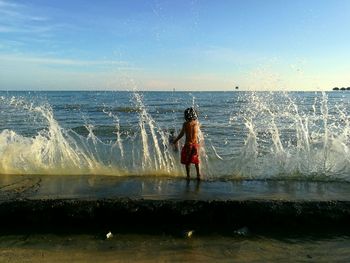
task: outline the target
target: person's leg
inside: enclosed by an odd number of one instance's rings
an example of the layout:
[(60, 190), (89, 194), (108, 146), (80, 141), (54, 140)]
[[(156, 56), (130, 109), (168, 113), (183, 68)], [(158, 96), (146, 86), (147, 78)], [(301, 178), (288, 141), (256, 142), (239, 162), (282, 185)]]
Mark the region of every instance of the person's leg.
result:
[(187, 179), (191, 178), (190, 177), (190, 165), (188, 164), (186, 164), (186, 169)]
[(195, 164), (196, 171), (197, 175), (197, 180), (200, 180), (200, 175), (199, 168), (199, 164)]

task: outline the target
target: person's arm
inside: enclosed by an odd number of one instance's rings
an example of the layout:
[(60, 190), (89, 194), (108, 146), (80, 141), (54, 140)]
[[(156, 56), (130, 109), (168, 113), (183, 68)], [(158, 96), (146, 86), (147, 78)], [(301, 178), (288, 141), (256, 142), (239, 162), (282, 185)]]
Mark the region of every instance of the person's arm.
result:
[(176, 144), (178, 141), (179, 140), (182, 138), (185, 133), (185, 124), (184, 124), (179, 134), (176, 139), (171, 143)]

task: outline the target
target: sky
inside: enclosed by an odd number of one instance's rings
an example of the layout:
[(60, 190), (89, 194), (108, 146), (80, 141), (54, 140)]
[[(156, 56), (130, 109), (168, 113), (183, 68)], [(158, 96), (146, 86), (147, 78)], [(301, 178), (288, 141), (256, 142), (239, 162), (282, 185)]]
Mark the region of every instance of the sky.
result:
[(232, 90), (237, 86), (242, 90), (330, 90), (334, 87), (350, 87), (350, 0), (222, 0), (218, 1), (206, 0), (74, 0), (0, 0), (0, 90), (171, 90), (195, 91), (200, 90)]

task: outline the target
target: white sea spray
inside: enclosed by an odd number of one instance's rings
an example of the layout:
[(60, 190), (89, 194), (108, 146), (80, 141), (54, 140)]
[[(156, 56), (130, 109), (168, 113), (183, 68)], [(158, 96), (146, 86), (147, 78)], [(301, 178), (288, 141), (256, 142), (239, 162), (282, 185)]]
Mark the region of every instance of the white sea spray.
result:
[[(50, 104), (28, 96), (0, 96), (0, 110), (2, 114), (0, 137), (0, 174), (107, 174), (120, 176), (129, 175), (148, 175), (184, 176), (184, 170), (179, 160), (179, 152), (174, 151), (169, 142), (170, 128), (179, 131), (183, 121), (183, 109), (192, 106), (198, 110), (201, 126), (199, 134), (201, 166), (201, 172), (208, 180), (249, 178), (256, 179), (345, 180), (350, 181), (349, 125), (348, 100), (330, 98), (328, 93), (250, 92), (227, 93), (217, 103), (214, 97), (219, 94), (202, 95), (198, 94), (172, 94), (171, 105), (156, 101), (154, 105), (148, 105), (142, 93), (135, 91), (130, 94), (130, 105), (120, 104), (116, 99), (107, 105), (95, 99), (98, 106), (88, 105), (95, 114), (81, 113), (80, 126), (75, 128), (66, 127), (69, 115), (57, 116), (58, 112), (54, 103)], [(68, 105), (68, 109), (72, 111), (80, 107), (81, 101), (74, 106)], [(106, 118), (101, 122), (99, 112)]]

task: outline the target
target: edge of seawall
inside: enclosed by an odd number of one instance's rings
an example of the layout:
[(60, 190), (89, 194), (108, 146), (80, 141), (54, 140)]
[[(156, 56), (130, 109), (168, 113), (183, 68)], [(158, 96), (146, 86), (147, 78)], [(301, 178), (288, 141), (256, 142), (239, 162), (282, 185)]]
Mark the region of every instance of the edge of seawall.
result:
[(234, 228), (245, 226), (280, 227), (287, 229), (291, 227), (318, 227), (347, 226), (350, 219), (350, 184), (346, 183), (328, 182), (268, 181), (206, 182), (198, 183), (194, 181), (189, 182), (172, 178), (121, 178), (106, 176), (0, 176), (0, 202), (1, 228), (71, 227), (75, 228), (92, 227), (104, 227), (123, 226), (131, 228), (135, 226), (157, 228), (161, 226), (174, 227), (201, 227), (205, 229)]
[(26, 200), (13, 200), (0, 203), (0, 210), (2, 226), (53, 226), (115, 226), (119, 225), (130, 226), (141, 225), (151, 227), (164, 225), (169, 226), (192, 226), (216, 228), (237, 227), (241, 226), (284, 227), (311, 226), (315, 227), (348, 225), (350, 217), (350, 201), (287, 201), (265, 200), (246, 200), (242, 201), (232, 200), (154, 200), (119, 198), (115, 199), (86, 200), (68, 199)]

